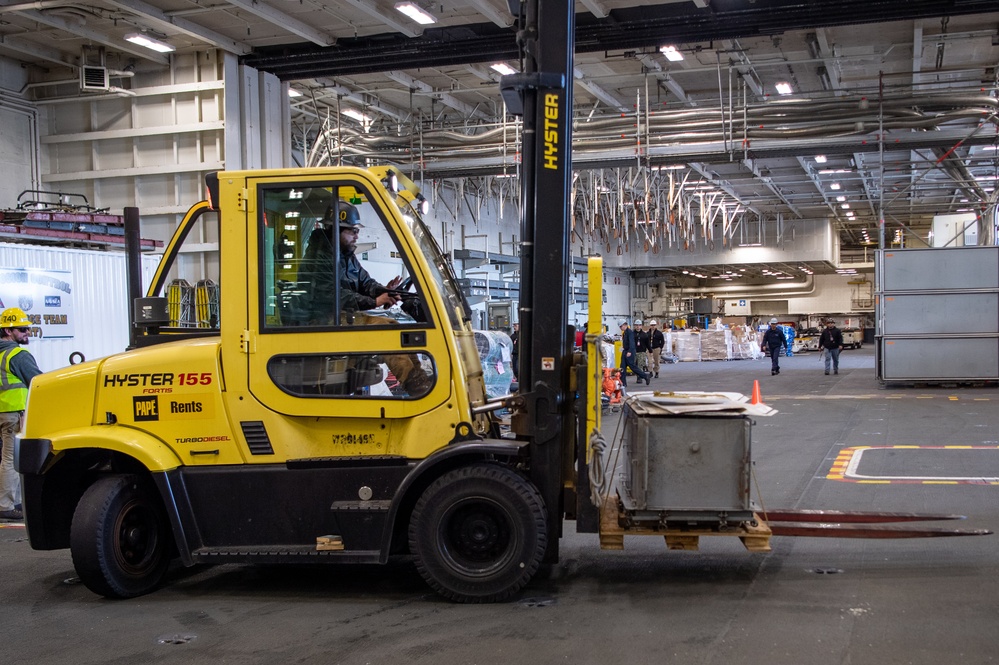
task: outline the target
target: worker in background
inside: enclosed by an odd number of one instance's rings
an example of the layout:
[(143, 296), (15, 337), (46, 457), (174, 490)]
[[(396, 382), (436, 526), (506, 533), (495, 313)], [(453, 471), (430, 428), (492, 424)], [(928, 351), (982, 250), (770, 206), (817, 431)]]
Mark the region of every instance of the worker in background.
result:
[(629, 368), (633, 371), (640, 381), (644, 380), (648, 386), (650, 383), (650, 375), (636, 365), (636, 350), (635, 333), (626, 320), (620, 320), (619, 325), (621, 332), (622, 349), (620, 373), (622, 385), (627, 387), (627, 369)]
[(833, 373), (838, 375), (839, 357), (840, 353), (843, 348), (843, 336), (841, 331), (836, 326), (834, 320), (828, 320), (824, 329), (820, 337), (819, 344), (820, 348), (825, 350), (824, 366), (825, 368), (825, 375), (829, 375), (830, 371), (830, 365), (832, 365)]
[(649, 333), (650, 341), (651, 363), (651, 370), (653, 377), (658, 379), (661, 361), (661, 355), (665, 345), (665, 337), (662, 331), (658, 327), (658, 322), (654, 319), (649, 322), (650, 329)]
[(651, 373), (649, 365), (650, 336), (648, 331), (644, 330), (644, 325), (642, 319), (636, 319), (634, 332), (635, 336), (636, 350), (636, 363), (645, 373)]
[(788, 346), (783, 331), (779, 328), (777, 318), (771, 318), (769, 322), (768, 330), (766, 330), (761, 340), (761, 351), (769, 351), (772, 364), (772, 376), (780, 374), (779, 360), (780, 352), (782, 345), (786, 353)]
[(20, 502), (20, 478), (13, 466), (14, 440), (22, 425), (29, 385), (33, 378), (41, 373), (31, 353), (20, 346), (28, 344), (32, 322), (21, 309), (14, 307), (4, 310), (0, 316), (0, 447), (0, 520), (23, 520)]
[(615, 405), (620, 404), (624, 397), (624, 388), (621, 379), (619, 368), (603, 368), (602, 392), (609, 405)]
[(600, 338), (600, 350), (602, 357), (602, 367), (605, 369), (614, 368), (614, 337), (610, 334), (608, 325), (604, 324), (602, 334)]

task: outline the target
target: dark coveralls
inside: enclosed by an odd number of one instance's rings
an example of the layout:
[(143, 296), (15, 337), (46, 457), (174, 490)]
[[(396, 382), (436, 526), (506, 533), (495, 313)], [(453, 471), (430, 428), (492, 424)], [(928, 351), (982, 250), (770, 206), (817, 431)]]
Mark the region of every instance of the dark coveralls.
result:
[(779, 363), (780, 350), (782, 345), (787, 351), (787, 342), (783, 332), (779, 327), (775, 326), (765, 332), (761, 341), (761, 349), (765, 346), (769, 349), (772, 365), (772, 375), (779, 374), (780, 370)]
[(649, 374), (638, 367), (637, 362), (636, 340), (634, 331), (630, 326), (622, 332), (621, 369), (620, 373), (622, 384), (626, 386), (626, 369), (630, 368), (640, 380), (645, 380), (647, 385), (650, 383)]

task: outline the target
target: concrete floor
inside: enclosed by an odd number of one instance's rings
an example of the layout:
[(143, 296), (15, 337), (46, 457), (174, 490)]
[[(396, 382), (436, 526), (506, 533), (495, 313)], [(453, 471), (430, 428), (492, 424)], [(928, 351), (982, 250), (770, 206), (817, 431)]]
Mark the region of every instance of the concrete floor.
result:
[[(624, 552), (599, 551), (596, 535), (577, 535), (567, 523), (560, 564), (538, 578), (514, 602), (466, 607), (445, 602), (427, 590), (410, 562), (400, 560), (385, 567), (269, 567), (232, 565), (175, 570), (162, 590), (132, 601), (107, 601), (76, 582), (69, 551), (33, 552), (17, 525), (0, 528), (0, 620), (3, 663), (315, 663), (510, 664), (557, 663), (810, 664), (990, 663), (999, 661), (999, 536), (917, 540), (847, 540), (775, 538), (770, 554), (750, 554), (730, 539), (703, 539), (700, 552), (668, 552), (660, 538), (627, 538)], [(840, 375), (826, 377), (815, 353), (782, 359), (782, 374), (771, 378), (768, 360), (666, 365), (652, 389), (750, 391), (758, 378), (764, 400), (780, 413), (758, 420), (753, 435), (756, 475), (766, 507), (959, 513), (970, 517), (958, 526), (999, 530), (999, 393), (993, 388), (881, 388), (874, 379), (873, 352), (867, 348), (843, 353)], [(839, 454), (855, 446), (921, 446), (869, 450), (850, 473), (882, 479), (868, 484), (827, 477)], [(900, 475), (925, 478), (900, 483)], [(972, 446), (959, 449), (925, 448), (933, 446)]]

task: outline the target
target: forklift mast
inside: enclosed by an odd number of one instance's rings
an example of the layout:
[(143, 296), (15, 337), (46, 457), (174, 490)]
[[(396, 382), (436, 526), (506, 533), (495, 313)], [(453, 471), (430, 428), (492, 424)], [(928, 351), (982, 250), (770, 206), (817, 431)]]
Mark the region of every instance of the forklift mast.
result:
[(545, 561), (556, 562), (563, 514), (563, 472), (567, 438), (573, 436), (570, 384), (572, 337), (568, 324), (568, 296), (570, 275), (569, 236), (570, 212), (568, 208), (571, 171), (572, 73), (574, 42), (574, 4), (568, 0), (529, 0), (521, 4), (511, 0), (511, 7), (519, 17), (518, 42), (522, 48), (523, 72), (502, 77), (501, 87), (509, 112), (523, 115), (522, 177), (521, 278), (519, 320), (521, 324), (519, 382), (526, 408), (515, 414), (511, 423), (515, 435), (530, 442), (531, 478), (545, 500), (550, 531)]

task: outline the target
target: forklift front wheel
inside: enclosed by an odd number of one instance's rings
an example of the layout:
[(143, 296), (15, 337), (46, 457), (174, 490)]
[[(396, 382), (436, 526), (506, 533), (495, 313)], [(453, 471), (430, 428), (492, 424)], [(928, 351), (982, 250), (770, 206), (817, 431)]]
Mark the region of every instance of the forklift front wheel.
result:
[(432, 483), (422, 495), (415, 506), (409, 528), (409, 541), (419, 572), (433, 589), (448, 599), (468, 603), (498, 602), (507, 599), (526, 585), (539, 568), (547, 545), (547, 520), (542, 497), (531, 483), (511, 469), (493, 464), (476, 464), (448, 472)]
[(71, 527), (71, 552), (75, 568), (84, 584), (94, 592), (110, 598), (128, 598), (144, 594), (156, 588), (162, 580), (169, 564), (172, 549), (167, 518), (157, 499), (136, 475), (116, 475), (101, 478), (87, 489), (76, 508)]

